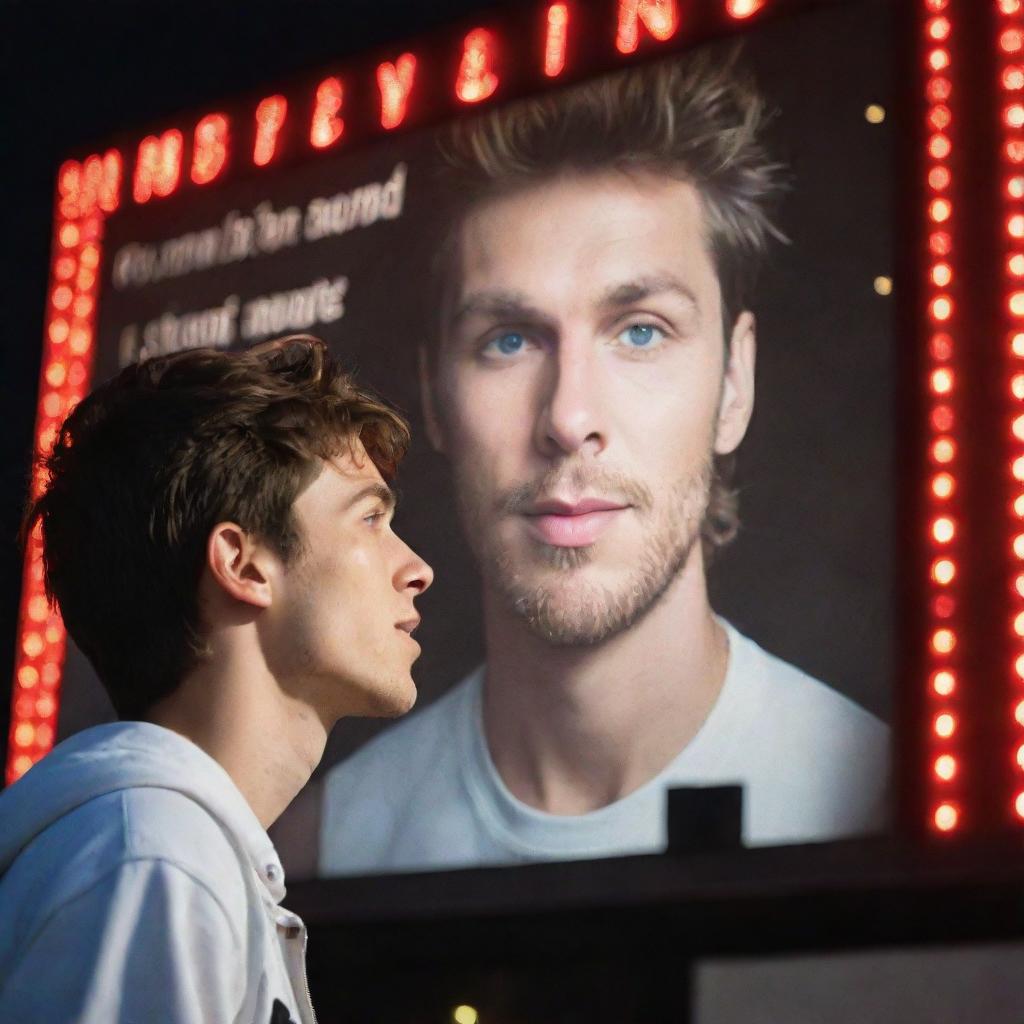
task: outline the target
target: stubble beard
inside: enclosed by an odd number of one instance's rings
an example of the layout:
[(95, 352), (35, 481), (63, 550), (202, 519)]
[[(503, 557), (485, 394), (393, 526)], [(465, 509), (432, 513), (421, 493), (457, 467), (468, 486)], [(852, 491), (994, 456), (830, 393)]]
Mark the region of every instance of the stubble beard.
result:
[[(701, 525), (707, 510), (712, 478), (712, 462), (709, 454), (697, 471), (679, 481), (657, 501), (647, 487), (622, 476), (593, 476), (580, 467), (553, 470), (542, 480), (504, 495), (499, 505), (504, 515), (515, 515), (533, 496), (554, 490), (554, 481), (572, 481), (580, 490), (588, 483), (611, 485), (599, 488), (602, 495), (628, 498), (633, 509), (625, 514), (640, 516), (644, 542), (629, 571), (613, 585), (602, 585), (579, 578), (579, 572), (597, 559), (597, 545), (577, 548), (533, 544), (533, 564), (524, 571), (520, 560), (499, 539), (493, 523), (482, 523), (479, 502), (463, 501), (462, 516), (486, 586), (493, 590), (507, 609), (520, 618), (534, 635), (557, 647), (582, 647), (600, 644), (635, 625), (652, 609), (684, 569), (701, 537)], [(549, 570), (542, 582), (531, 582), (538, 561)], [(467, 496), (466, 481), (460, 481), (459, 493)]]

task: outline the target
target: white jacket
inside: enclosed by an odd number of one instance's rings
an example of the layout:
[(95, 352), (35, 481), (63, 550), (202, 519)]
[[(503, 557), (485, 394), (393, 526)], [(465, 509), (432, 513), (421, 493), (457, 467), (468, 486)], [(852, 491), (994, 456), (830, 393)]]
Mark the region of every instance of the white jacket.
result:
[(100, 1024), (229, 1024), (314, 1024), (303, 968), (306, 936), (302, 921), (278, 905), (285, 894), (283, 870), (271, 841), (228, 774), (196, 745), (171, 731), (148, 723), (126, 722), (91, 728), (64, 742), (0, 796), (0, 1017), (1, 1021)]

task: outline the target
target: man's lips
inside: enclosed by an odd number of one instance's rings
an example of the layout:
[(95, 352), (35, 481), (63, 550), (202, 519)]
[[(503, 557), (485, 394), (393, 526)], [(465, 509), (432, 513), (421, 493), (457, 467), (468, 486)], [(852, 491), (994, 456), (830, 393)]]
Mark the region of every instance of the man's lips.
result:
[(577, 500), (550, 499), (536, 502), (524, 514), (530, 529), (542, 542), (552, 546), (569, 547), (584, 547), (595, 543), (602, 532), (622, 513), (630, 507), (618, 501), (596, 498), (585, 498)]
[(405, 633), (410, 639), (414, 639), (412, 635), (414, 631), (418, 626), (421, 620), (419, 616), (411, 618), (395, 624), (395, 628), (401, 632)]

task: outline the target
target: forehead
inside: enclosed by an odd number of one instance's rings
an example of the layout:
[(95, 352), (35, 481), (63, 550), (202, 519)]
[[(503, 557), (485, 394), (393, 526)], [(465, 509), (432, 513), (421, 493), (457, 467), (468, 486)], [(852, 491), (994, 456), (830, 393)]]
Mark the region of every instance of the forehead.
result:
[(497, 285), (529, 294), (533, 300), (563, 305), (569, 295), (577, 303), (606, 293), (613, 285), (643, 277), (672, 275), (683, 280), (706, 306), (719, 302), (718, 283), (706, 237), (702, 205), (698, 191), (687, 182), (649, 172), (608, 171), (599, 173), (567, 174), (485, 201), (472, 209), (463, 222), (459, 238), (460, 279), (455, 290), (459, 298)]
[(375, 485), (386, 491), (387, 486), (379, 470), (357, 437), (343, 445), (335, 456), (321, 461), (320, 471), (309, 485), (296, 499), (294, 507), (302, 515), (312, 515), (325, 508), (335, 509)]

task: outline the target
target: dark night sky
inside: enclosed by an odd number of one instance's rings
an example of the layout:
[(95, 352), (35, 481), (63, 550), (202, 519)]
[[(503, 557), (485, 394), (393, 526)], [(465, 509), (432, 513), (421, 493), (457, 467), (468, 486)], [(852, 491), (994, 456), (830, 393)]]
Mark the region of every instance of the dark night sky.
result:
[(6, 426), (0, 437), (0, 674), (3, 678), (0, 725), (6, 747), (9, 679), (13, 664), (21, 559), (15, 541), (25, 489), (33, 426), (49, 260), (53, 183), (57, 167), (67, 156), (118, 131), (255, 88), (270, 80), (317, 67), (360, 50), (434, 29), (484, 6), (479, 0), (389, 0), (367, 0), (222, 3), (185, 1), (136, 3), (97, 0), (87, 3), (41, 3), (36, 0), (0, 0), (0, 182), (4, 199), (2, 256), (3, 339), (0, 343), (0, 393)]

